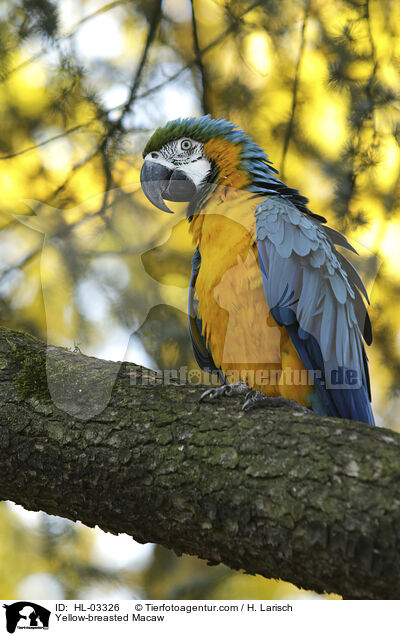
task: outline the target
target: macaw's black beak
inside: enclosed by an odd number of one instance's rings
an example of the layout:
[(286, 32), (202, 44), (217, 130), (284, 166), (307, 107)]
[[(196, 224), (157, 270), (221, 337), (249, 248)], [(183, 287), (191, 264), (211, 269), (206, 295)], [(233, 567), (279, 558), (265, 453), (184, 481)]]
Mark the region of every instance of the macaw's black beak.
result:
[(196, 192), (196, 187), (192, 180), (181, 170), (178, 169), (172, 170), (163, 165), (153, 161), (144, 161), (140, 176), (141, 185), (144, 193), (151, 203), (160, 209), (167, 212), (173, 213), (165, 204), (164, 199), (172, 201), (181, 202), (190, 201), (193, 196)]
[(172, 172), (169, 168), (158, 163), (151, 161), (144, 161), (140, 175), (141, 186), (145, 195), (151, 203), (160, 209), (167, 212), (172, 213), (172, 212), (165, 204), (162, 196), (163, 192), (167, 189)]

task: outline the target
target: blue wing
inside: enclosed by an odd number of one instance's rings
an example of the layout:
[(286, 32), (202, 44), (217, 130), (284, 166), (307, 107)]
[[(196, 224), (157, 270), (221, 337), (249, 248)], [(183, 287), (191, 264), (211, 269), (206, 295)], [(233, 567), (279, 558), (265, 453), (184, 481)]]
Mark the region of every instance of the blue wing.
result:
[(312, 406), (314, 410), (327, 415), (363, 421), (373, 425), (374, 420), (370, 403), (370, 391), (368, 365), (362, 338), (362, 333), (368, 345), (372, 340), (371, 324), (362, 297), (368, 298), (365, 288), (356, 270), (334, 247), (335, 243), (351, 248), (344, 237), (333, 229), (325, 227), (311, 217), (305, 215), (290, 201), (279, 196), (271, 196), (260, 203), (256, 209), (256, 228), (259, 260), (266, 299), (272, 315), (279, 325), (284, 325), (304, 365), (313, 376), (316, 389), (316, 399)]
[(212, 372), (220, 371), (216, 366), (202, 334), (202, 320), (198, 317), (197, 308), (198, 303), (195, 296), (195, 285), (201, 262), (201, 258), (198, 245), (192, 260), (192, 274), (189, 288), (188, 305), (189, 330), (194, 356), (199, 366), (203, 371)]

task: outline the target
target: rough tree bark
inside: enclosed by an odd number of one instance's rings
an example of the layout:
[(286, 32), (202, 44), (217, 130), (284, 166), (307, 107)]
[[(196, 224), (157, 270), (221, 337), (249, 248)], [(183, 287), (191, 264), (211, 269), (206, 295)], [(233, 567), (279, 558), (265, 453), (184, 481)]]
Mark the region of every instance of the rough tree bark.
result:
[[(303, 588), (340, 593), (346, 598), (400, 598), (400, 494), (400, 436), (391, 430), (373, 428), (361, 423), (333, 419), (282, 409), (243, 413), (236, 398), (225, 399), (217, 404), (198, 404), (201, 387), (148, 385), (140, 386), (132, 382), (132, 372), (146, 376), (149, 371), (124, 362), (120, 367), (110, 401), (101, 413), (85, 422), (56, 407), (49, 394), (45, 361), (62, 384), (62, 378), (69, 378), (62, 391), (75, 397), (78, 384), (93, 378), (101, 391), (103, 375), (115, 369), (115, 364), (46, 345), (25, 334), (0, 328), (0, 497), (21, 504), (30, 510), (42, 510), (116, 533), (125, 532), (141, 542), (157, 542), (169, 548), (250, 572), (287, 580)], [(89, 398), (96, 400), (96, 390), (88, 397), (83, 390), (82, 404), (73, 404), (77, 414)], [(71, 369), (77, 385), (71, 390)]]

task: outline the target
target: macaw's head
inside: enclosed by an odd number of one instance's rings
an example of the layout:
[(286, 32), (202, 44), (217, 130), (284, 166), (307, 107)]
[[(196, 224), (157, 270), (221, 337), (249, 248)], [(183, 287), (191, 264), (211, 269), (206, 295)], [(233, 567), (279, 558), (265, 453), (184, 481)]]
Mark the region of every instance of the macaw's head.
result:
[(158, 208), (171, 213), (164, 200), (194, 203), (203, 199), (213, 184), (236, 188), (246, 188), (253, 192), (260, 192), (257, 183), (276, 172), (271, 166), (267, 156), (244, 132), (231, 123), (221, 118), (216, 120), (207, 115), (199, 118), (178, 119), (167, 123), (164, 127), (158, 128), (148, 142), (143, 152), (144, 162), (140, 177), (143, 190), (148, 199)]

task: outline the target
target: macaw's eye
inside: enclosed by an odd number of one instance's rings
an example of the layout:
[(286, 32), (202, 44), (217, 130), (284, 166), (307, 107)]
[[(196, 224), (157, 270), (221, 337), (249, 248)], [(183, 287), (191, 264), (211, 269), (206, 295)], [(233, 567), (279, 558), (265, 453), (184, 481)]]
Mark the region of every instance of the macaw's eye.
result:
[(189, 150), (192, 146), (192, 142), (188, 139), (183, 139), (181, 142), (181, 149), (187, 151), (185, 150)]

